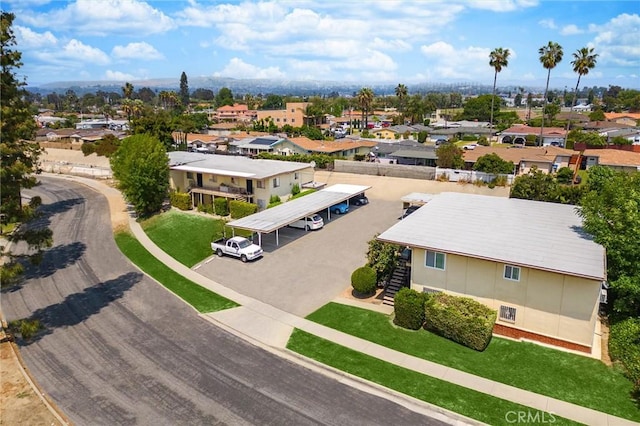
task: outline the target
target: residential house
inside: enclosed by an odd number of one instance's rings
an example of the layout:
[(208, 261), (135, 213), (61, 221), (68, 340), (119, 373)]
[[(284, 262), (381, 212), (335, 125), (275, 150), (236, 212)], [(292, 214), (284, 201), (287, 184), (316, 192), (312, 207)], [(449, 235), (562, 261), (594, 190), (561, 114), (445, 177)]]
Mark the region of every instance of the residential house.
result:
[(256, 120), (263, 120), (267, 122), (272, 119), (274, 123), (279, 129), (286, 125), (290, 125), (293, 127), (300, 127), (305, 124), (306, 110), (310, 103), (308, 102), (287, 102), (285, 109), (279, 110), (258, 110), (256, 113)]
[(438, 128), (434, 128), (433, 132), (431, 133), (430, 138), (432, 141), (436, 141), (440, 139), (448, 140), (454, 138), (454, 137), (461, 140), (464, 136), (474, 136), (476, 139), (482, 136), (489, 138), (493, 132), (490, 128), (486, 128), (481, 126), (458, 126), (460, 127)]
[[(541, 127), (533, 127), (526, 125), (515, 125), (502, 131), (498, 138), (498, 143), (505, 143), (524, 144), (528, 135), (532, 135), (539, 139)], [(557, 144), (563, 147), (567, 132), (565, 129), (560, 127), (544, 127), (542, 135), (542, 146), (546, 145)]]
[(575, 210), (576, 206), (499, 197), (457, 193), (443, 193), (433, 197), (428, 203), (378, 236), (378, 240), (408, 247), (412, 250), (410, 276), (410, 288), (422, 292), (444, 292), (459, 296), (471, 297), (497, 311), (497, 321), (493, 333), (511, 337), (541, 342), (587, 353), (598, 347), (600, 337), (596, 332), (600, 299), (606, 276), (605, 249), (590, 238), (582, 228), (582, 222)]
[(640, 113), (605, 113), (605, 118), (609, 121), (611, 121), (619, 124), (623, 124), (631, 126), (637, 126), (640, 122)]
[(234, 130), (238, 127), (238, 123), (228, 122), (222, 122), (218, 123), (213, 123), (208, 126), (208, 133), (213, 135), (222, 136), (228, 136), (232, 134)]
[(398, 164), (407, 165), (425, 166), (432, 167), (436, 167), (436, 163), (438, 157), (433, 147), (422, 147), (420, 148), (400, 149), (388, 155), (389, 158), (395, 159), (394, 163)]
[(222, 137), (215, 135), (196, 133), (172, 132), (172, 136), (175, 144), (186, 144), (188, 149), (192, 151), (210, 153), (214, 153), (217, 148), (217, 144)]
[(238, 122), (249, 123), (253, 121), (257, 116), (257, 110), (249, 110), (247, 105), (235, 103), (233, 106), (227, 105), (222, 106), (216, 109), (215, 119), (220, 122)]
[(239, 156), (193, 153), (176, 151), (168, 153), (170, 172), (170, 187), (174, 190), (188, 192), (191, 196), (193, 206), (212, 203), (216, 197), (223, 197), (228, 199), (245, 201), (257, 204), (260, 211), (268, 205), (270, 197), (274, 195), (285, 197), (291, 194), (292, 187), (297, 183), (299, 187), (314, 181), (314, 169), (310, 164), (286, 161), (255, 159)]
[(466, 169), (472, 169), (476, 161), (481, 157), (485, 155), (494, 153), (504, 160), (513, 162), (515, 166), (515, 174), (525, 174), (535, 167), (539, 170), (545, 173), (555, 172), (562, 167), (568, 167), (572, 164), (572, 159), (578, 156), (576, 152), (555, 146), (537, 147), (510, 148), (496, 147), (477, 146), (472, 150), (465, 150), (463, 154)]
[(105, 135), (111, 134), (119, 139), (123, 139), (127, 135), (122, 131), (116, 131), (108, 129), (71, 129), (67, 128), (61, 129), (53, 129), (43, 128), (37, 130), (35, 140), (44, 147), (68, 149), (69, 148), (79, 150), (84, 143), (94, 143), (103, 139)]
[(581, 168), (586, 169), (596, 165), (606, 166), (618, 170), (631, 172), (640, 171), (640, 152), (634, 152), (625, 150), (613, 149), (585, 149), (581, 155)]
[(367, 156), (376, 145), (376, 142), (349, 138), (338, 139), (333, 141), (327, 140), (313, 140), (306, 137), (293, 137), (286, 140), (292, 145), (287, 145), (293, 152), (303, 154), (323, 154), (339, 158), (353, 159), (356, 156)]

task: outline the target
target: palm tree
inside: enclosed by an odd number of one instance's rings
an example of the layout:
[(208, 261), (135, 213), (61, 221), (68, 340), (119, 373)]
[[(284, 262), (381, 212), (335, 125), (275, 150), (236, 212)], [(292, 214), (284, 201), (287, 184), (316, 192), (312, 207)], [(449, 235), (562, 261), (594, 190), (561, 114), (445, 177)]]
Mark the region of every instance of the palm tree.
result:
[(368, 127), (368, 116), (369, 110), (373, 102), (374, 98), (374, 94), (371, 88), (365, 87), (358, 92), (357, 97), (357, 101), (359, 105), (362, 109), (364, 128), (367, 129)]
[(551, 69), (555, 68), (556, 65), (561, 62), (563, 55), (562, 47), (556, 42), (549, 41), (548, 44), (539, 49), (539, 59), (543, 66), (548, 72), (544, 96), (541, 127), (539, 141), (540, 145), (542, 145), (544, 124), (544, 115), (548, 99), (547, 99), (550, 75)]
[(395, 93), (398, 99), (399, 103), (399, 109), (402, 114), (403, 111), (403, 102), (406, 97), (408, 93), (407, 87), (403, 84), (398, 84), (398, 85), (395, 89)]
[(133, 94), (134, 87), (131, 83), (127, 82), (126, 81), (125, 86), (122, 87), (123, 95), (125, 99), (131, 99), (131, 98)]
[(497, 48), (491, 52), (489, 56), (490, 60), (489, 65), (494, 68), (495, 71), (494, 76), (493, 89), (491, 101), (490, 124), (490, 128), (491, 132), (490, 137), (494, 136), (493, 135), (493, 126), (494, 108), (494, 104), (496, 93), (496, 88), (497, 74), (501, 72), (502, 68), (508, 66), (508, 59), (510, 55), (509, 49)]
[(577, 50), (573, 55), (574, 59), (571, 63), (573, 66), (573, 71), (579, 74), (578, 78), (571, 107), (575, 107), (579, 85), (581, 77), (588, 74), (590, 70), (594, 68), (597, 62), (597, 58), (598, 54), (595, 54), (593, 48), (584, 47)]

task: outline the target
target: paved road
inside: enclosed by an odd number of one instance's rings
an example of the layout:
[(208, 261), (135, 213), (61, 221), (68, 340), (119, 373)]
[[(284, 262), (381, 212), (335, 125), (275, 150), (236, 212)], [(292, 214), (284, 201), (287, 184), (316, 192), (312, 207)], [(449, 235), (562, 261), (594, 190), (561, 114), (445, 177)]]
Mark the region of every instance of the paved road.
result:
[(40, 268), (30, 268), (21, 287), (2, 294), (2, 308), (8, 320), (32, 316), (40, 318), (47, 327), (46, 333), (20, 349), (28, 368), (44, 390), (76, 425), (188, 424), (275, 424), (279, 425), (332, 424), (338, 425), (383, 424), (407, 425), (440, 423), (389, 401), (355, 389), (267, 352), (217, 328), (199, 317), (194, 311), (131, 266), (118, 250), (112, 238), (106, 200), (100, 195), (78, 184), (42, 177), (43, 185), (29, 192), (42, 196), (45, 215), (41, 221), (54, 229), (55, 245), (45, 256)]

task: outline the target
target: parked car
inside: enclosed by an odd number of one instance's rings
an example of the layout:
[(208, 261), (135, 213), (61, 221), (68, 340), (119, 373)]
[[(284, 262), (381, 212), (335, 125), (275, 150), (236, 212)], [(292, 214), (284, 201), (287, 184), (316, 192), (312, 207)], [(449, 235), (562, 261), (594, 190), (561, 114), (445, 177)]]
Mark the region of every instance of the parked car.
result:
[(288, 225), (291, 226), (290, 227), (309, 230), (315, 230), (320, 229), (324, 226), (323, 218), (316, 214), (315, 215), (309, 216), (298, 220)]
[(333, 213), (336, 214), (344, 214), (348, 212), (349, 210), (349, 206), (347, 201), (344, 201), (344, 202), (331, 206), (329, 210)]
[(219, 256), (230, 255), (239, 258), (244, 262), (256, 259), (263, 255), (263, 251), (261, 247), (246, 238), (237, 236), (229, 239), (222, 239), (212, 242), (211, 245), (212, 250)]
[(473, 150), (479, 145), (475, 143), (470, 143), (472, 144), (467, 144), (463, 146), (463, 149), (466, 150)]
[(368, 204), (369, 202), (368, 198), (363, 194), (359, 194), (352, 198), (351, 197), (350, 203), (356, 206), (359, 206)]
[(403, 214), (397, 219), (403, 219), (405, 218), (420, 208), (422, 206), (416, 205), (412, 205), (405, 209), (403, 210)]
[(435, 141), (435, 145), (437, 146), (441, 146), (440, 145), (448, 143), (449, 142), (445, 139), (438, 139)]

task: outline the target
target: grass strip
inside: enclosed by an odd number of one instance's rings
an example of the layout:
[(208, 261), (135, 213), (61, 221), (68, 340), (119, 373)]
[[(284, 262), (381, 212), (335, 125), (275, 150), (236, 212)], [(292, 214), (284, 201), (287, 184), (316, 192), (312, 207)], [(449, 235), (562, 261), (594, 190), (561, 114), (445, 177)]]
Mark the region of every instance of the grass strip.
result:
[(329, 303), (308, 316), (307, 319), (395, 350), (488, 379), (630, 420), (640, 421), (640, 409), (631, 397), (633, 389), (632, 383), (619, 371), (597, 360), (530, 343), (513, 341), (494, 337), (485, 351), (481, 353), (424, 330), (412, 331), (395, 326), (388, 315), (368, 310), (335, 303)]
[(518, 413), (526, 413), (528, 419), (537, 418), (539, 422), (553, 423), (555, 425), (576, 425), (581, 424), (557, 416), (514, 403), (416, 372), (378, 359), (331, 342), (295, 328), (287, 345), (288, 349), (332, 367), (418, 399), (491, 425), (512, 424), (514, 419), (518, 419)]
[(135, 237), (128, 233), (123, 232), (115, 234), (115, 241), (122, 252), (135, 264), (141, 269), (163, 285), (165, 287), (180, 297), (201, 313), (214, 312), (239, 306), (238, 304), (215, 293), (187, 279), (170, 268), (158, 260), (150, 253), (144, 247)]

